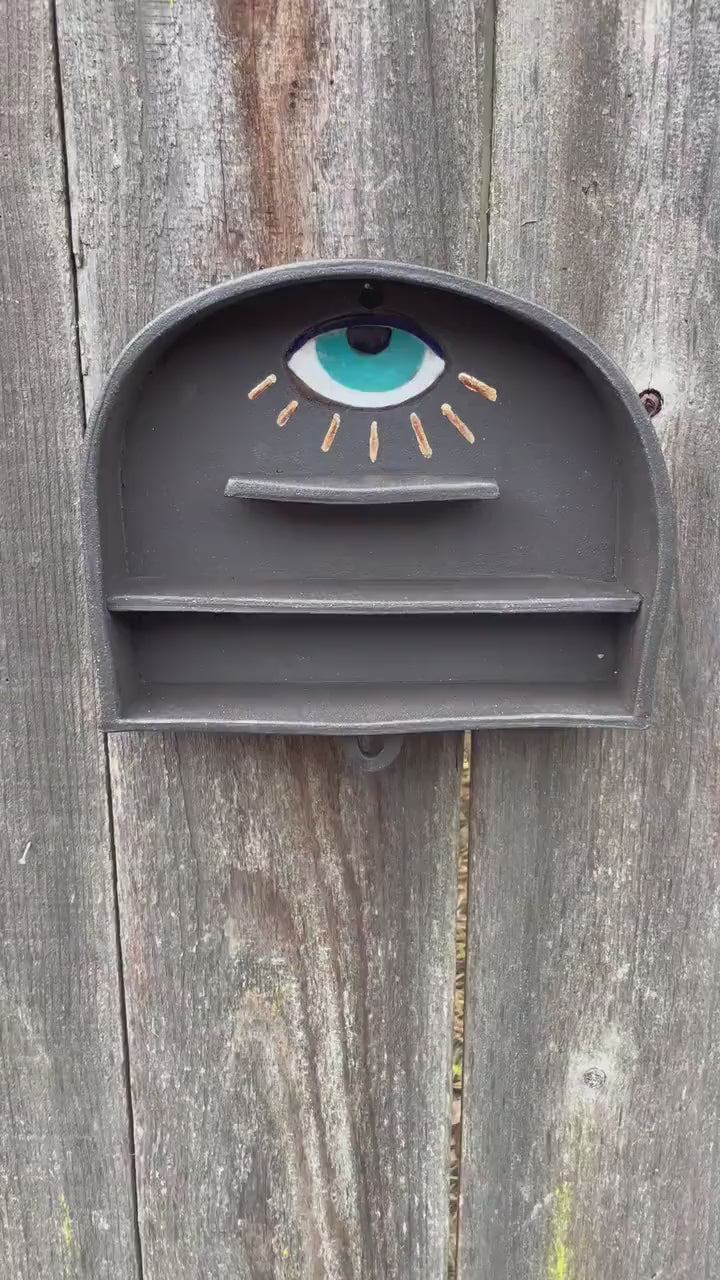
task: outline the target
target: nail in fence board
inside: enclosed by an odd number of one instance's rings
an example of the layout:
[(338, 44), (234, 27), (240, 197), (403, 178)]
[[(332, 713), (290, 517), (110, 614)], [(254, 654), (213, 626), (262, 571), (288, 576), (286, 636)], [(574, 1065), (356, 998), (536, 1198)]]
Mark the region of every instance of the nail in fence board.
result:
[(0, 845), (3, 854), (0, 887), (0, 1274), (11, 1280), (49, 1280), (69, 1276), (98, 1280), (138, 1280), (125, 1071), (123, 1056), (105, 760), (94, 695), (93, 667), (80, 566), (80, 536), (77, 500), (82, 411), (52, 36), (46, 6), (34, 1), (4, 7), (0, 39), (0, 371), (0, 627), (2, 634), (0, 668)]
[(716, 11), (706, 0), (658, 5), (579, 3), (552, 9), (534, 1), (499, 5), (489, 263), (491, 280), (559, 310), (588, 330), (629, 370), (637, 387), (657, 386), (666, 398), (656, 422), (672, 473), (678, 529), (677, 583), (656, 701), (657, 723), (643, 736), (593, 732), (475, 735), (471, 830), (470, 909), (459, 1275), (462, 1280), (509, 1280), (528, 1275), (583, 1280), (634, 1280), (641, 1275), (693, 1280), (720, 1275), (717, 1158), (720, 1088), (717, 901), (720, 877), (719, 662), (720, 537), (717, 516), (720, 440), (717, 430), (720, 189), (717, 160), (719, 35)]
[[(458, 759), (454, 736), (418, 737), (386, 774), (360, 780), (331, 742), (209, 738), (190, 734), (112, 738), (110, 753), (132, 1075), (141, 1235), (145, 1280), (198, 1276), (442, 1277), (447, 1253), (450, 1039)], [(83, 354), (90, 403), (124, 342), (158, 311), (203, 286), (265, 264), (312, 256), (398, 257), (478, 274), (483, 260), (484, 208), (482, 53), (470, 0), (429, 4), (419, 25), (415, 4), (314, 3), (108, 6), (64, 0), (59, 15)]]

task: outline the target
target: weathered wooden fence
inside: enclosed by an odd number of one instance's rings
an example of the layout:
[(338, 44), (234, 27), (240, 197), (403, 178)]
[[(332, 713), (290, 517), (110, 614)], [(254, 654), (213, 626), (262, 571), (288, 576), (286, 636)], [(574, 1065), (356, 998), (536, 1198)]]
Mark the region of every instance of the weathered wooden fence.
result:
[(415, 738), (387, 774), (355, 775), (333, 741), (139, 735), (101, 739), (79, 562), (78, 465), (84, 417), (113, 358), (141, 323), (182, 295), (248, 268), (310, 256), (374, 256), (423, 262), (471, 274), (548, 304), (593, 334), (642, 386), (658, 386), (666, 401), (657, 423), (673, 477), (680, 565), (651, 732), (507, 731), (474, 736), (459, 1280), (714, 1280), (720, 1273), (720, 696), (720, 8), (710, 0), (468, 0), (0, 0), (0, 566), (2, 572), (0, 986), (0, 1275), (8, 1280), (236, 1280), (441, 1280), (447, 1270), (451, 1007), (460, 741), (450, 734)]

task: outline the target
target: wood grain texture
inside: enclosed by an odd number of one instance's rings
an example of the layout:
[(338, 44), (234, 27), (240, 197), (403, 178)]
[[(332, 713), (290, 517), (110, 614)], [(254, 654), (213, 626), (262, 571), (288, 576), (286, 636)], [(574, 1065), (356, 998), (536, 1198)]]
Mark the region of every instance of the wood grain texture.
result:
[(243, 271), (299, 258), (366, 256), (420, 262), (479, 275), (484, 271), (487, 198), (489, 107), (483, 76), (485, 0), (390, 0), (255, 0), (247, 5), (224, 0), (205, 5), (155, 0), (132, 9), (86, 0), (59, 0), (59, 28), (84, 370), (92, 403), (109, 364), (138, 326), (183, 295)]
[(112, 868), (103, 743), (98, 733), (86, 620), (80, 583), (76, 486), (82, 411), (52, 30), (48, 6), (38, 0), (8, 0), (0, 6), (0, 842), (3, 858), (0, 904), (0, 1273), (6, 1280), (43, 1280), (75, 1278), (129, 1280), (136, 1277), (129, 1133), (120, 1013)]
[(657, 426), (669, 461), (677, 510), (679, 570), (658, 691), (656, 724), (647, 734), (588, 732), (482, 734), (475, 737), (460, 1255), (461, 1280), (544, 1275), (549, 1280), (696, 1280), (720, 1275), (718, 1140), (720, 1121), (720, 867), (719, 636), (720, 564), (717, 318), (720, 295), (720, 172), (718, 168), (720, 24), (711, 0), (595, 0), (549, 8), (538, 1), (499, 0), (489, 263), (491, 280), (552, 306), (592, 333), (625, 366), (639, 389), (655, 385), (666, 398)]
[(118, 830), (135, 832), (123, 875), (122, 908), (127, 969), (145, 1276), (349, 1277), (442, 1275), (446, 1243), (449, 1092), (448, 1024), (453, 968), (452, 909), (457, 798), (455, 738), (415, 738), (406, 744), (403, 766), (366, 776), (347, 766), (336, 742), (201, 738), (185, 736), (125, 743), (113, 755), (113, 792)]
[[(458, 774), (457, 739), (440, 736), (412, 741), (387, 776), (352, 774), (332, 742), (166, 737), (113, 740), (111, 753), (138, 1161), (140, 1220), (145, 1280), (203, 1277), (398, 1277), (442, 1277), (447, 1253), (450, 1041)], [(405, 258), (478, 272), (484, 261), (487, 109), (482, 70), (484, 7), (471, 1), (274, 0), (116, 4), (103, 0), (59, 0), (60, 38), (84, 366), (90, 400), (123, 342), (151, 315), (189, 292), (242, 270), (298, 257), (368, 255)]]

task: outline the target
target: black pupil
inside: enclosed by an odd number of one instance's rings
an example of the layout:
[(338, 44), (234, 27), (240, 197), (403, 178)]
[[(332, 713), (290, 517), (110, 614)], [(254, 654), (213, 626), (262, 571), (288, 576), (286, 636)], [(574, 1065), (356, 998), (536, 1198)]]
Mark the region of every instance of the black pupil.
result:
[(353, 325), (347, 327), (347, 341), (351, 348), (363, 354), (375, 355), (385, 350), (389, 344), (392, 331), (390, 327), (378, 325)]

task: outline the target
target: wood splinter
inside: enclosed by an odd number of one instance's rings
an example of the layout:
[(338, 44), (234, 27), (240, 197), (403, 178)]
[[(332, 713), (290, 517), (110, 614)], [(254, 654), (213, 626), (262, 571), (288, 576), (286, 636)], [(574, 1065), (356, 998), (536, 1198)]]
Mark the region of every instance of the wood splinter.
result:
[(254, 400), (257, 398), (266, 390), (275, 384), (277, 380), (276, 375), (270, 374), (251, 389), (248, 393), (248, 400)]
[(375, 463), (377, 459), (379, 448), (378, 426), (377, 421), (373, 421), (370, 426), (369, 449), (369, 456), (372, 463)]
[(497, 398), (497, 391), (495, 388), (467, 373), (462, 372), (457, 375), (459, 380), (467, 389), (480, 394), (490, 401), (494, 402)]
[(410, 415), (410, 420), (417, 442), (420, 452), (424, 457), (429, 459), (432, 455), (432, 451), (419, 416), (413, 412)]
[(329, 426), (321, 446), (322, 451), (326, 453), (330, 450), (340, 425), (341, 419), (339, 414), (335, 413), (332, 418)]
[(296, 400), (292, 400), (282, 409), (277, 418), (277, 425), (282, 427), (287, 423), (297, 408), (299, 402)]
[(441, 405), (441, 413), (447, 418), (463, 437), (467, 441), (472, 444), (475, 443), (475, 437), (473, 433), (454, 411), (449, 403), (445, 403)]

